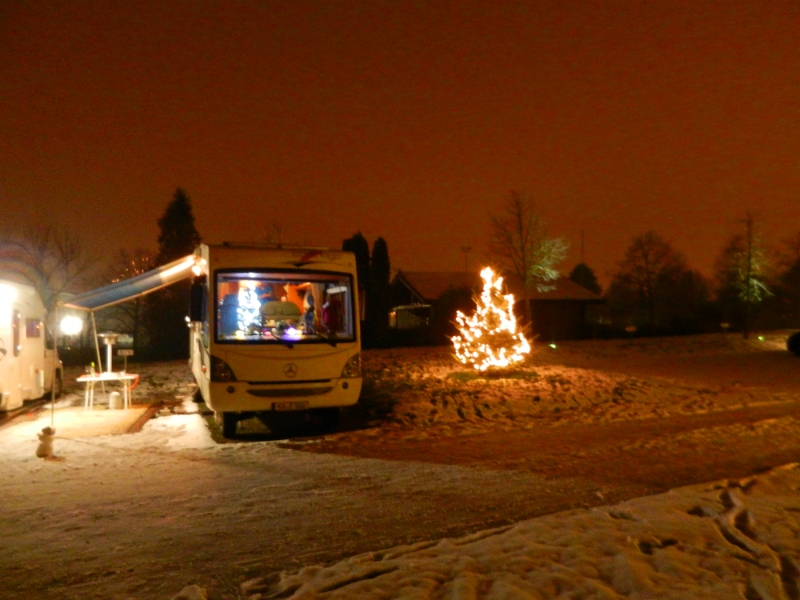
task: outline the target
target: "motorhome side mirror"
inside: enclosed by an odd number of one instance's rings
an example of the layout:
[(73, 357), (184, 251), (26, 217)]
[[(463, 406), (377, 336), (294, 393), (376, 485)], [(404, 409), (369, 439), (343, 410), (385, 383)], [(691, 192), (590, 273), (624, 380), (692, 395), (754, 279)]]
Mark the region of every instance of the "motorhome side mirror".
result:
[(194, 281), (191, 285), (190, 295), (189, 318), (189, 322), (201, 322), (205, 320), (205, 299), (206, 293), (204, 283), (201, 281)]

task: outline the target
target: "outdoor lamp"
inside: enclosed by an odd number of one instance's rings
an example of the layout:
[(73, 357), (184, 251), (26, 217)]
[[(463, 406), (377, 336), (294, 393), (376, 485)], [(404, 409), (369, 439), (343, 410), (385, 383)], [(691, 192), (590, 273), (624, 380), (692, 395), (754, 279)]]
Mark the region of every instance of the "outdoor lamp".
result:
[(62, 333), (66, 335), (75, 335), (81, 332), (83, 328), (83, 321), (80, 317), (73, 315), (67, 315), (61, 320), (60, 327)]

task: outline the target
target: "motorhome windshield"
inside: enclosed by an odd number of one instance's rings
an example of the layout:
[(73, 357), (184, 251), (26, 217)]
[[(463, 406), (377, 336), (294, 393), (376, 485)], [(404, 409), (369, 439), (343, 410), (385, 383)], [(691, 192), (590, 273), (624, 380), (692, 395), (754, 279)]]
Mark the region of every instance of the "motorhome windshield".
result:
[(273, 343), (325, 343), (354, 341), (356, 336), (354, 303), (352, 289), (352, 277), (345, 273), (297, 271), (216, 271), (215, 278), (216, 323), (216, 342), (221, 343), (266, 344)]

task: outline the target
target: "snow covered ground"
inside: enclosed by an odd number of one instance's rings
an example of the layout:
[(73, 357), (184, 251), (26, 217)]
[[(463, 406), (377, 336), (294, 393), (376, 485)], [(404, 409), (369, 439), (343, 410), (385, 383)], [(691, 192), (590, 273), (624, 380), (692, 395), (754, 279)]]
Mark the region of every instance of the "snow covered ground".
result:
[(566, 512), (529, 520), (508, 527), (483, 531), (461, 538), (427, 542), (367, 553), (327, 566), (310, 566), (297, 571), (243, 582), (242, 593), (252, 600), (267, 598), (321, 598), (516, 599), (535, 600), (547, 598), (616, 599), (620, 598), (723, 599), (793, 599), (800, 593), (800, 469), (794, 464), (743, 481), (724, 481), (674, 490), (660, 495), (633, 500), (613, 506)]
[(415, 430), (416, 436), (461, 434), (486, 430), (530, 428), (567, 423), (600, 423), (621, 420), (697, 414), (763, 403), (793, 401), (800, 387), (795, 376), (797, 358), (785, 351), (786, 332), (777, 332), (742, 340), (740, 336), (707, 335), (626, 340), (590, 340), (559, 343), (556, 347), (535, 344), (532, 358), (513, 372), (496, 376), (474, 374), (453, 359), (452, 350), (445, 347), (392, 349), (367, 352), (363, 361), (366, 374), (365, 403), (377, 413), (387, 414), (381, 423), (383, 429)]
[[(136, 394), (175, 402), (172, 413), (151, 420), (137, 434), (56, 438), (55, 451), (62, 461), (36, 459), (37, 433), (50, 422), (50, 413), (1, 429), (0, 595), (10, 598), (209, 598), (525, 598), (687, 598), (800, 599), (800, 468), (793, 464), (743, 479), (716, 481), (611, 505), (560, 512), (499, 527), (470, 527), (470, 536), (442, 537), (447, 530), (465, 530), (461, 523), (489, 522), (499, 503), (534, 502), (557, 483), (531, 473), (349, 457), (287, 450), (277, 441), (217, 444), (190, 399), (191, 387), (185, 363), (150, 366)], [(761, 403), (792, 403), (800, 399), (794, 360), (782, 347), (783, 335), (742, 343), (730, 336), (574, 343), (540, 351), (534, 361), (510, 378), (473, 378), (438, 349), (391, 350), (364, 355), (371, 382), (365, 410), (375, 427), (332, 435), (354, 441), (392, 436), (459, 436), (500, 429), (558, 427), (571, 422), (590, 424), (677, 414), (690, 415)], [(731, 371), (728, 361), (750, 354), (783, 364), (775, 385), (748, 384), (746, 369)], [(673, 379), (648, 375), (658, 355), (688, 362), (672, 362)], [(412, 527), (430, 533), (430, 540), (395, 546)], [(687, 364), (691, 374), (710, 372), (717, 379), (683, 377)], [(59, 405), (81, 402), (75, 387)], [(388, 544), (375, 541), (373, 530), (384, 531)], [(339, 558), (327, 560), (336, 547)]]

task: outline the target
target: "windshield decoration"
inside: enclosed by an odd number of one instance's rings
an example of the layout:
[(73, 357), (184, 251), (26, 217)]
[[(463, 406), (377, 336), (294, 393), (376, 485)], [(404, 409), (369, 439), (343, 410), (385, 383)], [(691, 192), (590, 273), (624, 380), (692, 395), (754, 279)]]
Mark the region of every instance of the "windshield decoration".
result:
[(249, 270), (240, 272), (222, 271), (216, 273), (216, 341), (222, 343), (280, 343), (284, 344), (307, 343), (335, 343), (355, 340), (355, 314), (351, 275), (342, 273), (253, 271)]
[(255, 282), (247, 281), (242, 284), (237, 295), (238, 296), (237, 321), (239, 330), (243, 332), (249, 331), (252, 326), (260, 325), (261, 316), (260, 313), (260, 303), (255, 289), (256, 285)]

